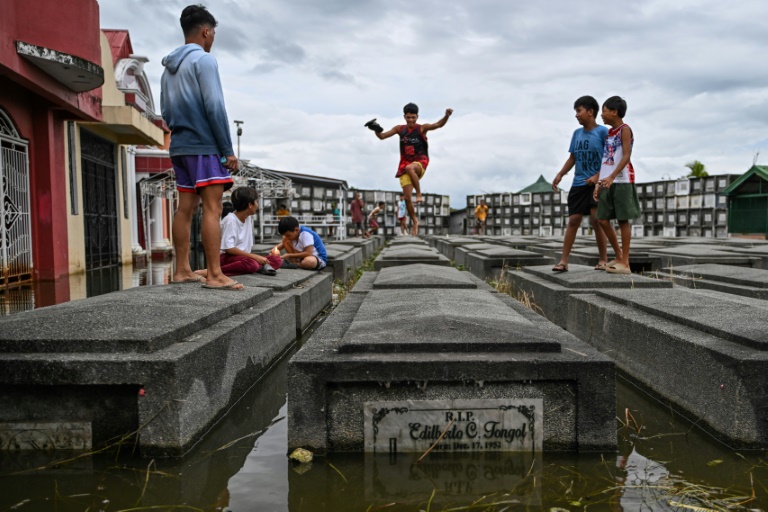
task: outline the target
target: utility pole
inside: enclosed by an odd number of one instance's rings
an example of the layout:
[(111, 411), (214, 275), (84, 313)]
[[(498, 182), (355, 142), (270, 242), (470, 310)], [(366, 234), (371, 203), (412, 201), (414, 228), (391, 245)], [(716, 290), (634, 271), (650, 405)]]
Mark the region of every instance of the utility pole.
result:
[(241, 126), (244, 122), (245, 121), (238, 120), (234, 120), (235, 125), (236, 124), (237, 128), (238, 148), (237, 153), (237, 157), (239, 161), (240, 159), (240, 140), (243, 130)]

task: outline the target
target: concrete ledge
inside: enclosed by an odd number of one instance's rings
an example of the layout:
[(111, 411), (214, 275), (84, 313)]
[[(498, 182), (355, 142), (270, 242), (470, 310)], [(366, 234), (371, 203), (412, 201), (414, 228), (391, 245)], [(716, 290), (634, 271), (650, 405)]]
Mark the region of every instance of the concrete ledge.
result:
[(515, 294), (524, 294), (537, 310), (546, 318), (562, 328), (567, 328), (569, 296), (575, 294), (593, 293), (597, 290), (622, 288), (626, 289), (643, 288), (654, 288), (665, 289), (672, 288), (672, 283), (635, 274), (623, 275), (611, 274), (601, 271), (596, 271), (591, 267), (570, 264), (568, 272), (558, 273), (552, 272), (550, 265), (523, 268), (519, 270), (509, 270), (505, 277), (512, 287)]
[(653, 275), (659, 279), (667, 279), (675, 284), (694, 289), (710, 289), (736, 295), (761, 299), (768, 299), (768, 272), (762, 269), (738, 267), (716, 264), (704, 264), (665, 268)]

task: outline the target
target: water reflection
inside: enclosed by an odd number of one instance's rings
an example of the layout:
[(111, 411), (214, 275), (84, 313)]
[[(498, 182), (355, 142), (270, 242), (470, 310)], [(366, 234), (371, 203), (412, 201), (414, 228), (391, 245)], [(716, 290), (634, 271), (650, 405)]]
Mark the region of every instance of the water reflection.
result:
[[(149, 461), (132, 457), (132, 442), (122, 448), (119, 458), (113, 453), (84, 458), (44, 470), (30, 471), (74, 454), (39, 452), (0, 452), (0, 510), (114, 511), (142, 507), (164, 510), (183, 505), (207, 511), (267, 511), (358, 512), (366, 510), (406, 511), (431, 510), (435, 512), (462, 507), (466, 510), (605, 510), (620, 511), (679, 510), (759, 510), (767, 508), (768, 469), (764, 451), (737, 453), (721, 445), (620, 378), (617, 388), (619, 418), (625, 418), (628, 408), (639, 429), (618, 428), (619, 453), (502, 453), (470, 454), (432, 453), (416, 465), (415, 460), (420, 454), (377, 455), (365, 454), (336, 454), (327, 458), (317, 458), (309, 465), (299, 465), (287, 460), (286, 381), (287, 357), (241, 400), (184, 459)], [(466, 509), (474, 503), (484, 503), (489, 506)]]

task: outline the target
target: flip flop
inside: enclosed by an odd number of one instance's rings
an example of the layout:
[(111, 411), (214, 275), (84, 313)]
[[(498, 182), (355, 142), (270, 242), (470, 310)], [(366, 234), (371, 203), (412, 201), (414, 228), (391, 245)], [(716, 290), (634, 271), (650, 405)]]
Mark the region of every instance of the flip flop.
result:
[(553, 273), (554, 272), (567, 272), (568, 270), (568, 266), (569, 265), (560, 263), (556, 265), (552, 268)]
[(218, 290), (241, 291), (245, 289), (236, 287), (241, 284), (237, 281), (233, 281), (232, 283), (226, 285), (218, 286), (203, 284), (202, 288)]
[(631, 274), (631, 270), (627, 267), (622, 264), (617, 262), (617, 263), (610, 267), (606, 270), (607, 273), (616, 274)]
[(196, 283), (200, 283), (200, 282), (204, 283), (206, 282), (206, 278), (202, 276), (198, 275), (199, 276), (187, 278), (183, 280), (179, 281), (171, 281), (171, 284), (181, 284)]

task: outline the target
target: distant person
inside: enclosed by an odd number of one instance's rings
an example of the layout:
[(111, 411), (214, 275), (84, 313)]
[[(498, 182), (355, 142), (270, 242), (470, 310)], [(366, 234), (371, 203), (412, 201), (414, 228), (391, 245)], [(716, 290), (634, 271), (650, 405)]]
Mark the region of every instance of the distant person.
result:
[(555, 272), (564, 272), (568, 270), (568, 259), (584, 215), (588, 215), (595, 235), (599, 256), (595, 270), (605, 270), (607, 261), (607, 250), (606, 237), (596, 216), (597, 204), (593, 197), (598, 178), (604, 145), (608, 131), (606, 127), (597, 125), (596, 116), (599, 105), (592, 96), (582, 96), (574, 102), (575, 117), (581, 128), (574, 130), (569, 149), (569, 157), (553, 180), (552, 189), (559, 193), (558, 185), (564, 176), (575, 166), (576, 170), (568, 196), (568, 209), (569, 215), (563, 243), (562, 255), (559, 263), (551, 269)]
[(362, 237), (367, 239), (370, 235), (364, 225), (365, 216), (364, 215), (364, 203), (361, 198), (359, 193), (355, 193), (354, 198), (350, 203), (349, 211), (355, 228), (355, 232), (354, 236), (357, 238), (362, 230)]
[(478, 234), (486, 235), (485, 234), (486, 221), (489, 208), (486, 204), (484, 199), (481, 199), (475, 210), (476, 223)]
[(290, 215), (290, 211), (287, 208), (285, 204), (281, 204), (278, 209), (276, 213), (277, 219), (281, 219)]
[[(257, 191), (249, 187), (242, 187), (234, 190), (231, 199), (235, 211), (228, 214), (221, 222), (221, 231), (220, 264), (222, 272), (228, 276), (233, 276), (256, 273), (267, 275), (276, 275), (276, 270), (282, 266), (282, 259), (276, 255), (263, 256), (251, 253), (253, 242), (253, 221), (251, 216), (258, 211)], [(196, 274), (206, 278), (208, 270), (198, 270)]]
[(400, 230), (400, 235), (406, 235), (408, 230), (407, 227), (407, 214), (406, 203), (405, 199), (404, 194), (401, 193), (397, 205), (397, 217), (398, 223)]
[[(161, 60), (165, 68), (161, 81), (161, 115), (172, 131), (169, 152), (174, 170), (179, 196), (178, 206), (174, 216), (172, 235), (176, 259), (176, 269), (172, 279), (172, 283), (204, 282), (207, 289), (242, 289), (243, 286), (225, 275), (220, 267), (219, 253), (221, 238), (220, 224), (223, 192), (234, 186), (228, 170), (238, 169), (238, 160), (234, 155), (217, 62), (209, 53), (214, 41), (217, 21), (202, 5), (190, 5), (182, 11), (180, 21), (186, 43)], [(203, 209), (201, 232), (207, 267), (206, 278), (193, 272), (189, 260), (191, 222), (201, 200)]]
[(445, 114), (438, 122), (434, 123), (417, 124), (419, 109), (414, 103), (408, 103), (403, 109), (406, 124), (396, 126), (386, 131), (374, 120), (368, 122), (365, 126), (372, 130), (381, 141), (397, 134), (400, 139), (400, 161), (396, 175), (400, 182), (405, 198), (407, 209), (412, 222), (412, 234), (417, 237), (419, 222), (412, 202), (412, 191), (416, 190), (416, 203), (421, 203), (423, 199), (421, 191), (420, 182), (424, 175), (429, 162), (427, 132), (441, 128), (445, 125), (453, 112), (451, 108), (446, 109)]
[[(606, 137), (599, 176), (598, 188), (594, 191), (594, 197), (598, 200), (597, 217), (616, 255), (615, 260), (609, 263), (606, 269), (607, 273), (624, 274), (631, 274), (629, 261), (631, 230), (629, 220), (640, 216), (641, 211), (635, 183), (635, 173), (630, 159), (634, 141), (632, 129), (623, 121), (627, 108), (627, 102), (619, 96), (612, 96), (605, 101), (602, 108), (602, 118), (604, 123), (611, 127)], [(611, 218), (618, 221), (622, 242), (620, 248), (617, 236), (611, 224)]]
[(341, 224), (341, 213), (336, 202), (331, 203), (332, 211), (332, 219), (333, 224), (329, 228), (329, 236), (333, 238), (336, 234), (336, 227)]
[(376, 234), (379, 228), (379, 223), (378, 225), (377, 218), (378, 214), (384, 211), (385, 203), (384, 201), (380, 201), (377, 206), (368, 214), (369, 234)]
[(323, 241), (315, 231), (305, 226), (301, 226), (296, 218), (290, 216), (280, 220), (278, 227), (278, 233), (283, 237), (281, 243), (272, 250), (272, 255), (279, 255), (283, 249), (286, 253), (282, 255), (283, 259), (297, 264), (299, 268), (310, 270), (322, 270), (327, 264), (327, 254)]

